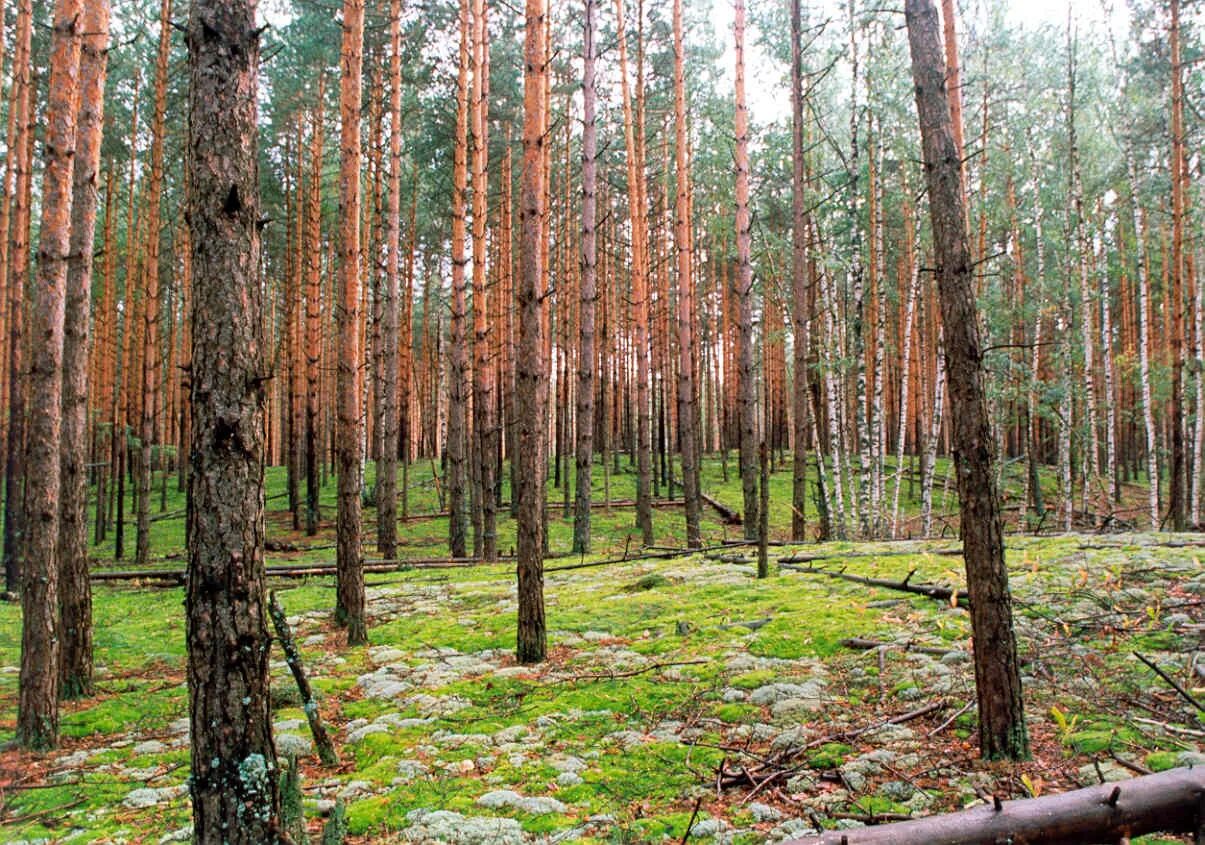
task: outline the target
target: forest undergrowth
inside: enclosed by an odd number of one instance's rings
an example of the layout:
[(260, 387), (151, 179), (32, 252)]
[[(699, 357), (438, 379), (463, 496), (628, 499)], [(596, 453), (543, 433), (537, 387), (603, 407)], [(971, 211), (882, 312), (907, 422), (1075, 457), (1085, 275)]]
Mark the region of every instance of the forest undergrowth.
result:
[[(549, 560), (546, 579), (550, 660), (535, 667), (514, 664), (514, 564), (370, 573), (368, 649), (348, 649), (332, 619), (332, 577), (270, 580), (292, 626), (341, 760), (335, 768), (320, 765), (282, 652), (274, 653), (272, 687), (277, 753), (298, 756), (306, 812), (313, 835), (339, 799), (347, 806), (351, 842), (651, 842), (692, 840), (740, 843), (782, 842), (816, 829), (888, 821), (956, 809), (979, 802), (1039, 795), (1204, 760), (1205, 720), (1189, 700), (1203, 685), (1199, 655), (1205, 623), (1205, 541), (1187, 534), (1010, 535), (1008, 553), (1034, 758), (1019, 764), (978, 761), (967, 610), (945, 601), (826, 576), (826, 572), (960, 588), (964, 579), (954, 540), (774, 545), (774, 577), (758, 582), (754, 548), (721, 546), (725, 526), (709, 522), (709, 551), (580, 568), (553, 570), (623, 553), (632, 513), (618, 508), (597, 515), (594, 557)], [(97, 696), (64, 704), (62, 749), (43, 756), (6, 749), (0, 757), (0, 837), (3, 841), (138, 842), (188, 841), (189, 828), (187, 702), (182, 588), (137, 581), (96, 585)], [(0, 739), (11, 739), (16, 717), (19, 611), (0, 604)], [(290, 550), (269, 554), (269, 565), (323, 557), (327, 537), (291, 533), (281, 507), (269, 501), (269, 539)], [(405, 522), (402, 547), (415, 556), (443, 554), (440, 519)], [(181, 517), (160, 520), (157, 566), (177, 565)], [(672, 547), (680, 519), (670, 507), (658, 509), (659, 540)], [(551, 513), (553, 551), (567, 546), (571, 523)], [(716, 477), (717, 498), (736, 506), (740, 493), (736, 475), (727, 487)], [(415, 514), (437, 505), (432, 491), (412, 502)], [(1180, 693), (1143, 658), (1185, 689)]]

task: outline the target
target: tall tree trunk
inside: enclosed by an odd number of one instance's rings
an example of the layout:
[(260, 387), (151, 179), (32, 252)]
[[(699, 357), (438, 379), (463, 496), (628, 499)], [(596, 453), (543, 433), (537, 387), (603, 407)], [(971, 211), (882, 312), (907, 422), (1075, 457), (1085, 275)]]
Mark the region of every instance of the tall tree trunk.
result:
[(401, 83), (401, 0), (390, 0), (390, 139), (388, 201), (386, 212), (386, 264), (382, 308), (381, 347), (378, 353), (382, 360), (383, 377), (382, 396), (378, 397), (381, 408), (381, 447), (376, 466), (377, 550), (383, 558), (391, 560), (397, 558), (397, 480), (399, 412), (398, 403), (399, 360), (398, 351), (400, 244), (402, 142)]
[(698, 415), (693, 334), (695, 317), (689, 193), (690, 189), (690, 171), (685, 80), (685, 50), (683, 28), (683, 0), (673, 0), (675, 118), (675, 158), (676, 168), (675, 239), (677, 254), (677, 308), (679, 365), (678, 380), (678, 435), (681, 463), (687, 546), (694, 549), (702, 546), (700, 526), (700, 480), (698, 454), (697, 419)]
[(631, 307), (634, 314), (631, 343), (635, 348), (636, 382), (636, 458), (637, 468), (636, 491), (636, 522), (645, 546), (652, 545), (654, 541), (651, 500), (651, 456), (652, 446), (651, 391), (649, 357), (649, 291), (647, 251), (647, 222), (642, 149), (637, 142), (637, 117), (627, 79), (627, 58), (624, 22), (623, 0), (616, 0), (617, 30), (623, 103), (631, 251), (630, 273), (631, 283)]
[(469, 70), (471, 51), (470, 0), (460, 0), (459, 37), (459, 65), (456, 93), (456, 115), (453, 158), (453, 178), (451, 250), (452, 256), (452, 287), (450, 308), (446, 483), (449, 505), (449, 553), (454, 557), (465, 557), (468, 525), (467, 423), (468, 357), (466, 342), (466, 232), (464, 203), (466, 190), (469, 102)]
[(360, 244), (361, 192), (360, 179), (361, 149), (360, 126), (364, 9), (363, 0), (344, 0), (341, 62), (340, 106), (341, 120), (339, 201), (341, 233), (339, 252), (339, 308), (337, 312), (339, 351), (337, 358), (336, 410), (337, 494), (337, 582), (336, 621), (347, 628), (349, 646), (367, 643), (361, 531), (362, 444), (361, 385), (362, 378)]
[(194, 842), (204, 845), (278, 842), (280, 805), (269, 693), (269, 640), (265, 595), (263, 466), (265, 385), (268, 379), (262, 324), (262, 290), (255, 277), (259, 259), (256, 88), (260, 56), (253, 0), (192, 0), (188, 28), (190, 85), (188, 166), (191, 195), (188, 217), (195, 283), (192, 314), (191, 388), (195, 438), (188, 498), (189, 574), (186, 600)]
[(1029, 754), (1007, 570), (1005, 566), (999, 499), (993, 471), (993, 446), (985, 396), (964, 198), (947, 97), (937, 12), (931, 0), (906, 0), (905, 8), (934, 239), (954, 431), (953, 444), (961, 512), (961, 531), (968, 584), (972, 602), (972, 622), (981, 752), (985, 758), (1023, 759)]
[(1170, 17), (1169, 38), (1172, 82), (1170, 108), (1172, 217), (1171, 286), (1169, 305), (1171, 328), (1171, 449), (1169, 515), (1173, 531), (1184, 531), (1187, 525), (1186, 496), (1187, 492), (1186, 475), (1187, 471), (1184, 438), (1184, 402), (1183, 389), (1184, 349), (1184, 286), (1186, 263), (1184, 243), (1185, 236), (1187, 167), (1185, 156), (1183, 72), (1181, 57), (1180, 16), (1180, 0), (1170, 0)]
[[(6, 197), (11, 197), (12, 219), (11, 249), (8, 270), (8, 389), (9, 395), (5, 474), (4, 531), (5, 592), (11, 596), (19, 592), (25, 543), (24, 486), (25, 481), (24, 460), (26, 420), (26, 380), (23, 366), (24, 318), (30, 263), (28, 236), (31, 198), (31, 134), (33, 130), (31, 60), (33, 0), (21, 0), (18, 9), (11, 92), (7, 149), (12, 151), (6, 177), (13, 185), (13, 194), (6, 189)], [(0, 238), (7, 244), (9, 240), (7, 230)]]
[(102, 132), (109, 21), (109, 0), (86, 3), (82, 23), (78, 118), (71, 210), (71, 234), (68, 262), (64, 328), (60, 516), (58, 546), (60, 585), (60, 695), (66, 699), (90, 695), (92, 687), (92, 607), (87, 555), (88, 407), (89, 312), (91, 303), (93, 248), (98, 196), (97, 188)]
[(518, 603), (517, 658), (522, 665), (542, 662), (546, 654), (546, 631), (543, 592), (543, 513), (545, 506), (543, 454), (546, 429), (542, 399), (547, 376), (543, 353), (543, 319), (545, 283), (545, 252), (542, 245), (545, 204), (543, 148), (546, 140), (545, 111), (545, 87), (548, 83), (545, 32), (546, 0), (526, 0), (525, 19), (523, 156), (520, 204), (520, 270), (516, 294), (519, 313), (519, 340), (516, 355), (516, 417), (517, 437), (515, 495), (518, 505), (517, 555)]
[(166, 105), (171, 26), (171, 0), (162, 0), (160, 12), (160, 33), (156, 66), (154, 111), (152, 125), (151, 170), (148, 191), (146, 232), (147, 246), (143, 295), (142, 372), (142, 409), (140, 425), (140, 456), (138, 466), (138, 494), (136, 552), (136, 565), (143, 568), (148, 564), (150, 551), (150, 507), (154, 442), (156, 438), (156, 430), (160, 367), (159, 318), (160, 209), (164, 179), (163, 166)]
[(473, 0), (473, 93), (471, 106), (473, 145), (472, 151), (473, 327), (474, 339), (473, 396), (475, 462), (478, 479), (477, 492), (481, 531), (473, 540), (483, 559), (491, 561), (497, 559), (497, 500), (494, 491), (497, 476), (495, 440), (497, 433), (494, 411), (492, 364), (490, 352), (491, 322), (489, 315), (490, 294), (487, 288), (488, 147), (489, 133), (488, 115), (490, 66), (487, 9), (485, 0)]
[(59, 729), (58, 701), (60, 644), (57, 636), (59, 575), (56, 550), (59, 524), (62, 374), (65, 302), (69, 258), (77, 99), (82, 34), (83, 0), (59, 0), (55, 3), (46, 112), (46, 136), (39, 248), (33, 305), (30, 314), (30, 416), (25, 463), (27, 470), (25, 496), (28, 519), (25, 533), (22, 590), (22, 629), (17, 741), (23, 748), (39, 750), (57, 746)]
[(757, 386), (754, 360), (753, 271), (751, 259), (751, 221), (749, 203), (748, 113), (745, 96), (744, 46), (745, 24), (745, 0), (736, 0), (734, 5), (735, 79), (735, 116), (734, 121), (735, 143), (735, 216), (737, 259), (736, 291), (738, 302), (739, 459), (744, 508), (744, 538), (750, 541), (757, 539), (760, 522), (758, 518), (759, 494), (758, 486), (759, 460), (756, 408)]
[(791, 86), (792, 108), (792, 303), (791, 310), (793, 326), (793, 422), (794, 429), (792, 517), (791, 538), (795, 541), (806, 540), (807, 465), (806, 445), (809, 437), (809, 385), (810, 310), (808, 301), (806, 194), (805, 176), (804, 109), (801, 0), (791, 0)]
[(595, 313), (597, 298), (597, 247), (596, 218), (597, 196), (597, 165), (595, 65), (596, 61), (595, 29), (596, 0), (584, 0), (583, 41), (583, 71), (582, 188), (579, 338), (577, 370), (576, 427), (576, 490), (573, 551), (584, 555), (590, 551), (591, 490), (595, 424)]
[(306, 197), (305, 232), (306, 253), (305, 308), (306, 409), (305, 416), (306, 519), (306, 534), (316, 536), (321, 518), (320, 502), (321, 434), (321, 369), (322, 349), (321, 200), (323, 161), (323, 119), (324, 85), (320, 76), (312, 119), (310, 142), (310, 172)]

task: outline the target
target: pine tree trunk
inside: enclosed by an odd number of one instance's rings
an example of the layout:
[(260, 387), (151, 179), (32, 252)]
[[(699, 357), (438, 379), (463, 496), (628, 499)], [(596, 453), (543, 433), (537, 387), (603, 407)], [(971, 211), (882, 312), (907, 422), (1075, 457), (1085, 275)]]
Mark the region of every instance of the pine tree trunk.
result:
[(360, 123), (364, 9), (363, 0), (344, 0), (340, 98), (341, 122), (339, 203), (340, 215), (338, 342), (336, 391), (337, 515), (337, 582), (336, 621), (347, 628), (349, 646), (367, 643), (361, 531), (362, 446), (361, 385), (362, 380), (360, 243), (361, 193), (360, 178), (361, 152)]
[(751, 220), (749, 206), (748, 112), (745, 99), (744, 44), (745, 16), (744, 0), (736, 0), (734, 7), (735, 75), (735, 212), (737, 263), (736, 293), (738, 302), (739, 457), (744, 507), (743, 527), (745, 540), (757, 540), (760, 521), (758, 517), (759, 495), (758, 487), (759, 465), (756, 398), (757, 386), (754, 362), (753, 271), (751, 260)]
[(264, 529), (263, 474), (265, 384), (268, 380), (262, 332), (262, 292), (254, 276), (259, 262), (256, 80), (260, 56), (253, 1), (192, 0), (188, 29), (190, 83), (188, 168), (192, 195), (188, 211), (195, 277), (191, 387), (196, 448), (189, 483), (189, 575), (186, 600), (192, 767), (193, 841), (205, 845), (277, 842), (279, 807), (269, 692), (269, 643), (263, 561)]
[(305, 216), (306, 231), (305, 332), (306, 378), (305, 438), (306, 504), (306, 535), (316, 536), (320, 520), (321, 418), (320, 406), (321, 392), (322, 333), (321, 232), (321, 193), (323, 154), (323, 111), (324, 85), (320, 76), (317, 97), (312, 118), (310, 145), (310, 173), (306, 200), (307, 208)]
[(87, 3), (84, 9), (76, 151), (73, 173), (72, 223), (68, 262), (63, 363), (61, 479), (59, 543), (60, 607), (60, 695), (67, 699), (89, 695), (92, 688), (92, 610), (87, 551), (88, 405), (89, 314), (92, 289), (92, 265), (103, 114), (109, 20), (108, 0)]
[(806, 540), (807, 462), (806, 446), (809, 436), (809, 379), (810, 313), (808, 296), (807, 259), (807, 233), (805, 181), (804, 109), (801, 0), (791, 0), (791, 86), (792, 108), (792, 294), (793, 350), (793, 409), (794, 441), (793, 445), (792, 540), (799, 542)]
[(545, 215), (544, 159), (545, 131), (545, 88), (547, 81), (545, 26), (546, 8), (544, 0), (526, 0), (523, 151), (520, 205), (520, 269), (516, 294), (519, 317), (519, 339), (516, 354), (516, 418), (517, 438), (515, 492), (518, 509), (517, 553), (518, 597), (517, 661), (522, 664), (542, 663), (546, 654), (546, 630), (543, 593), (544, 515), (545, 504), (543, 455), (546, 428), (543, 404), (547, 374), (543, 350), (543, 321), (545, 281), (544, 219)]
[(591, 494), (595, 425), (595, 393), (594, 380), (595, 358), (595, 313), (597, 298), (597, 244), (596, 221), (597, 199), (597, 164), (595, 66), (596, 61), (595, 28), (596, 0), (584, 0), (583, 41), (583, 76), (582, 181), (580, 296), (576, 415), (576, 489), (573, 552), (586, 555), (590, 549)]
[(985, 398), (972, 269), (966, 226), (965, 204), (947, 98), (937, 12), (931, 0), (907, 0), (905, 9), (931, 214), (946, 347), (954, 436), (954, 453), (961, 513), (961, 533), (972, 607), (972, 622), (981, 752), (985, 758), (1023, 759), (1029, 753), (1007, 571), (1005, 565), (999, 500), (993, 470), (992, 439)]
[(473, 0), (473, 86), (471, 107), (473, 144), (472, 152), (473, 328), (474, 338), (473, 389), (474, 440), (480, 532), (474, 539), (482, 557), (488, 561), (497, 560), (497, 498), (494, 492), (497, 476), (495, 439), (497, 435), (490, 343), (491, 323), (489, 316), (490, 295), (487, 289), (488, 146), (489, 134), (488, 114), (489, 94), (489, 36), (486, 3), (482, 0)]
[(616, 0), (617, 32), (623, 102), (628, 198), (631, 238), (630, 276), (631, 280), (632, 338), (636, 370), (636, 523), (646, 547), (654, 543), (651, 500), (652, 469), (651, 392), (649, 357), (649, 309), (646, 214), (642, 151), (636, 140), (637, 120), (627, 79), (627, 57), (622, 0)]
[[(6, 177), (12, 185), (12, 192), (6, 191), (12, 210), (11, 248), (8, 270), (8, 389), (9, 395), (5, 474), (4, 531), (5, 592), (11, 597), (19, 593), (25, 542), (24, 488), (25, 478), (24, 463), (26, 416), (25, 390), (26, 380), (22, 361), (24, 348), (24, 317), (30, 262), (28, 239), (32, 180), (31, 149), (33, 86), (31, 76), (32, 0), (21, 0), (18, 9), (11, 92), (7, 149), (12, 151)], [(9, 238), (6, 233), (0, 239), (7, 244)]]
[(698, 548), (702, 546), (700, 526), (700, 486), (697, 431), (697, 392), (695, 379), (693, 330), (695, 321), (694, 288), (692, 269), (691, 220), (689, 198), (690, 184), (685, 79), (685, 52), (683, 30), (683, 0), (673, 0), (674, 55), (676, 196), (675, 209), (675, 241), (677, 253), (677, 310), (679, 363), (678, 382), (678, 436), (681, 462), (687, 548)]
[(1171, 454), (1169, 512), (1172, 530), (1183, 531), (1187, 526), (1186, 496), (1187, 492), (1184, 429), (1183, 353), (1184, 347), (1184, 287), (1186, 264), (1184, 242), (1185, 238), (1187, 165), (1185, 158), (1183, 71), (1181, 58), (1180, 17), (1180, 0), (1170, 0), (1170, 22), (1169, 35), (1172, 80), (1170, 109), (1172, 216), (1171, 287), (1170, 295), (1171, 361), (1172, 388), (1171, 393)]
[(386, 262), (382, 308), (381, 347), (379, 351), (383, 373), (382, 395), (378, 397), (381, 407), (380, 451), (376, 466), (377, 547), (382, 558), (389, 560), (397, 558), (397, 480), (399, 412), (398, 405), (399, 358), (398, 351), (400, 280), (400, 235), (402, 143), (401, 104), (401, 0), (390, 0), (390, 137), (388, 203), (386, 211)]
[(164, 181), (163, 166), (166, 105), (171, 26), (171, 0), (162, 0), (160, 12), (160, 33), (156, 66), (154, 111), (152, 125), (151, 170), (148, 191), (146, 233), (146, 261), (144, 269), (142, 355), (142, 409), (140, 425), (140, 456), (138, 464), (138, 495), (136, 549), (136, 567), (148, 566), (150, 551), (150, 506), (154, 447), (156, 433), (160, 367), (159, 318), (160, 208)]
[(82, 0), (59, 0), (55, 3), (45, 117), (46, 137), (38, 263), (30, 319), (30, 417), (26, 448), (25, 506), (27, 515), (22, 580), (22, 629), (17, 741), (22, 748), (40, 750), (57, 746), (59, 725), (58, 701), (60, 644), (57, 636), (59, 579), (57, 550), (60, 498), (61, 404), (65, 301), (69, 257), (74, 159), (83, 5)]
[(459, 67), (456, 91), (456, 116), (453, 157), (452, 231), (451, 236), (452, 284), (450, 309), (446, 484), (449, 503), (449, 553), (454, 557), (466, 556), (468, 524), (467, 424), (468, 356), (466, 342), (466, 232), (464, 203), (467, 178), (467, 151), (468, 141), (470, 38), (470, 0), (460, 0), (459, 37)]

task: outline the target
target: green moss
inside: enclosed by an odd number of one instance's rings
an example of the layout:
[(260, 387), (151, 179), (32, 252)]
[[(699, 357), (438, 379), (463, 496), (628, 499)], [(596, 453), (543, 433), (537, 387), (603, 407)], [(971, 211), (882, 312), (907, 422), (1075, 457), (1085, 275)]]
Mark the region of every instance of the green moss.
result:
[(1178, 755), (1176, 752), (1168, 751), (1157, 751), (1149, 754), (1145, 757), (1145, 765), (1154, 772), (1160, 772), (1175, 768)]
[(847, 757), (852, 753), (853, 749), (848, 745), (833, 742), (825, 744), (810, 752), (807, 757), (807, 763), (812, 769), (823, 770), (834, 769), (842, 765)]

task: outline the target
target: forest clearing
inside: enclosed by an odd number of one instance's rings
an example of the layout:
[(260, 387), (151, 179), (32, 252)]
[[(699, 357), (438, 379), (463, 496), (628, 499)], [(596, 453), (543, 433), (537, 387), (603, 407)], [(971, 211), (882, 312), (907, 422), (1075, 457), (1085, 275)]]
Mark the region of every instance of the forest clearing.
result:
[(1205, 5), (1197, 0), (905, 0), (899, 9), (868, 0), (525, 0), (519, 5), (478, 0), (20, 0), (0, 6), (0, 436), (4, 589), (0, 599), (0, 838), (15, 842), (363, 843), (789, 843), (793, 845), (1075, 845), (1205, 840), (1205, 518), (1205, 302), (1200, 203)]

